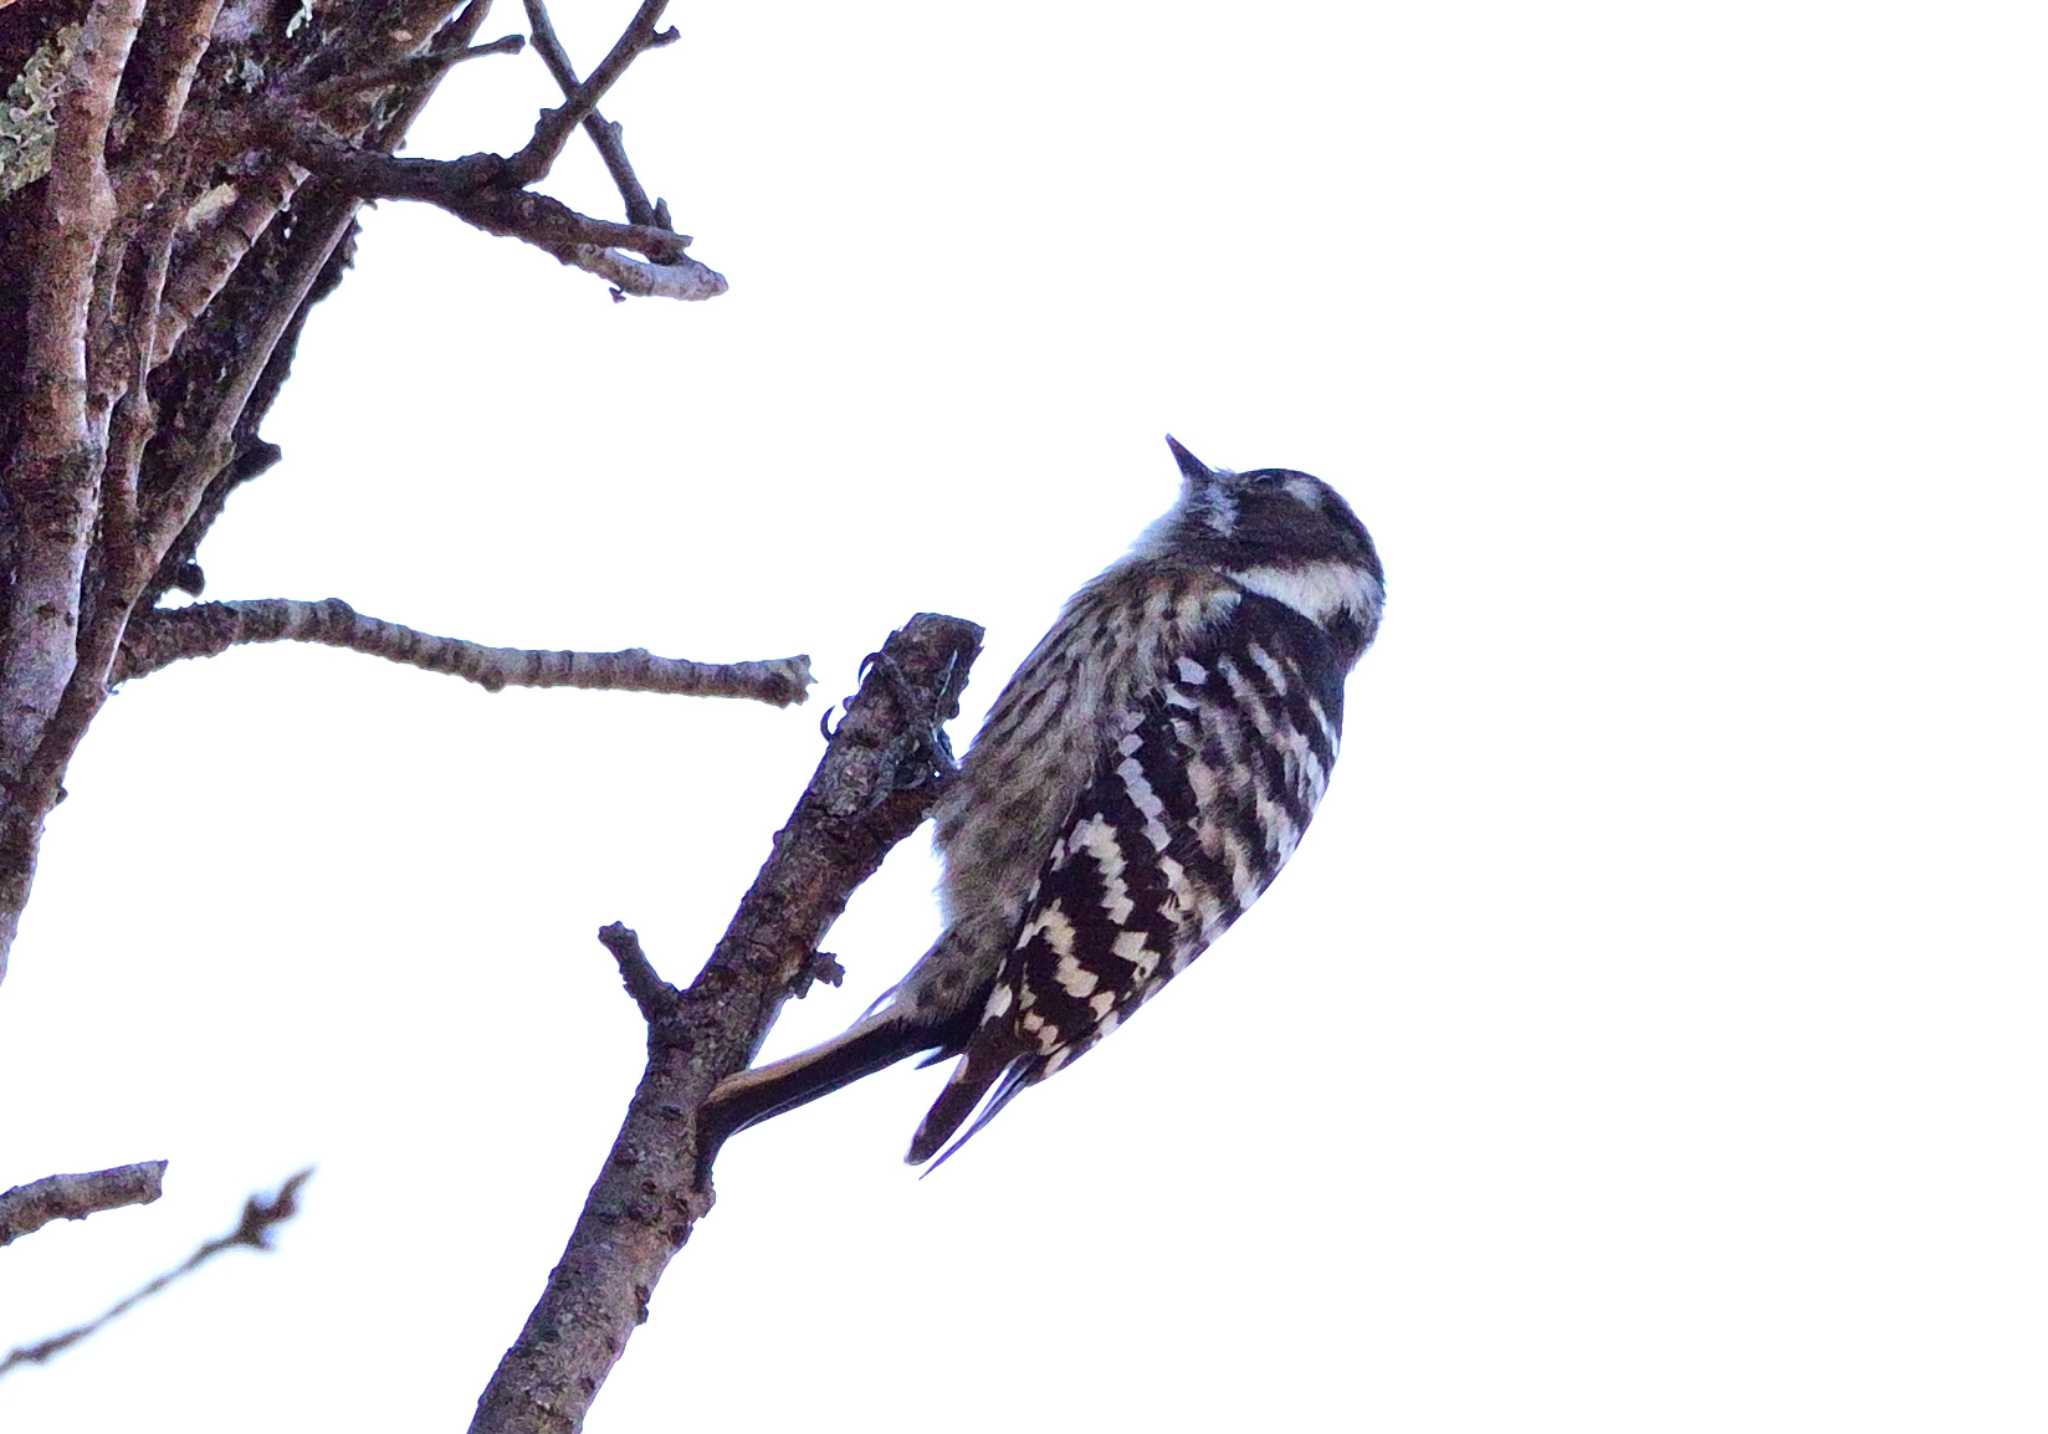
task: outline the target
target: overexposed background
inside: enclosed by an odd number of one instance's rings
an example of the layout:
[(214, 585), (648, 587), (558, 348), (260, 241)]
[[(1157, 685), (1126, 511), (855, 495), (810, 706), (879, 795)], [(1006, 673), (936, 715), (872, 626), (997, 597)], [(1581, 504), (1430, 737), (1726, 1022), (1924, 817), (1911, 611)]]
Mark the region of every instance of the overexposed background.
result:
[[(46, 1231), (0, 1254), (0, 1348), (85, 1317), (231, 1223), (247, 1192), (320, 1167), (273, 1257), (235, 1253), (55, 1362), (0, 1381), (7, 1430), (459, 1428), (558, 1253), (641, 1067), (641, 1026), (593, 932), (621, 917), (678, 981), (708, 953), (818, 755), (817, 718), (885, 633), (921, 608), (988, 625), (959, 742), (1072, 589), (1172, 499), (1169, 428), (1217, 465), (1306, 467), (1344, 490), (1380, 541), (1391, 593), (1383, 637), (1352, 679), (1345, 756), (1313, 833), (1271, 896), (1128, 1031), (1014, 1107), (936, 1178), (919, 1183), (899, 1157), (941, 1073), (896, 1070), (736, 1141), (718, 1167), (719, 1205), (672, 1268), (587, 1427), (865, 1428), (1256, 1427), (1467, 1431), (2040, 1430), (2048, 1279), (2040, 559), (2048, 309), (2038, 8), (1775, 4), (677, 6), (684, 42), (642, 60), (610, 102), (642, 173), (733, 291), (705, 305), (611, 304), (600, 282), (416, 206), (370, 213), (352, 279), (315, 317), (269, 429), (287, 462), (237, 497), (203, 554), (212, 597), (343, 596), (367, 613), (492, 643), (816, 658), (813, 704), (788, 711), (648, 696), (480, 690), (328, 649), (251, 648), (134, 683), (109, 707), (75, 764), (0, 1008), (0, 1183), (158, 1156), (172, 1160), (163, 1202)], [(850, 980), (789, 1009), (771, 1055), (844, 1025), (929, 942), (934, 870), (921, 839), (902, 847), (829, 938)], [(413, 154), (515, 146), (552, 92), (531, 56), (465, 66), (414, 136)], [(617, 2), (556, 17), (586, 69), (631, 7)], [(580, 140), (550, 188), (601, 213), (617, 203)]]

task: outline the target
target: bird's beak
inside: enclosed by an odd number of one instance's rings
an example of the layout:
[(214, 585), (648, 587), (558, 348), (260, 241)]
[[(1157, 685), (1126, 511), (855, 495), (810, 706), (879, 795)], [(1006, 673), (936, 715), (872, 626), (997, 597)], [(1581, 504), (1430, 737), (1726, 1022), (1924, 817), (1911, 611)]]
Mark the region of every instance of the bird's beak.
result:
[(1212, 471), (1169, 433), (1166, 440), (1175, 457), (1184, 479), (1189, 486), (1199, 485), (1214, 477)]

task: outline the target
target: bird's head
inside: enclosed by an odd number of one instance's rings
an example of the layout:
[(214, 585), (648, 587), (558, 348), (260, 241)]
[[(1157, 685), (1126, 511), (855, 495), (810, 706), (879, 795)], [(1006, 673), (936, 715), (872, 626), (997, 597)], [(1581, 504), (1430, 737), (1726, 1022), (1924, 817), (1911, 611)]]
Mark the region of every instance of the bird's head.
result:
[(1139, 556), (1198, 562), (1222, 572), (1241, 587), (1287, 604), (1324, 628), (1351, 663), (1361, 655), (1377, 630), (1384, 591), (1383, 571), (1371, 537), (1343, 497), (1322, 480), (1301, 471), (1271, 468), (1239, 472), (1209, 467), (1169, 435), (1168, 440), (1184, 479), (1179, 501), (1139, 540)]

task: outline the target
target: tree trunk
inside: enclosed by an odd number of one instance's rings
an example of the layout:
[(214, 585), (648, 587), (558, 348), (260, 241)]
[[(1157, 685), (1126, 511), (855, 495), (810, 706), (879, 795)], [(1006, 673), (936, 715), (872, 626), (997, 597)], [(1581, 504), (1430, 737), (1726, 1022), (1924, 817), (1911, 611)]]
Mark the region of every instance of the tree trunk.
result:
[[(0, 9), (0, 74), (9, 88), (0, 117), (0, 979), (31, 891), (44, 820), (59, 799), (69, 760), (115, 680), (233, 642), (298, 638), (339, 643), (494, 684), (563, 682), (799, 700), (809, 675), (802, 658), (720, 668), (639, 654), (551, 654), (477, 648), (315, 603), (217, 604), (199, 618), (173, 618), (159, 605), (168, 592), (201, 590), (197, 548), (233, 490), (279, 461), (259, 429), (288, 372), (309, 311), (345, 277), (361, 201), (385, 196), (436, 203), (488, 232), (531, 242), (627, 293), (702, 299), (724, 291), (724, 279), (688, 256), (662, 205), (649, 203), (597, 101), (640, 53), (675, 37), (654, 28), (665, 4), (643, 3), (609, 55), (579, 83), (537, 0), (527, 0), (534, 43), (566, 94), (517, 153), (437, 161), (391, 157), (443, 75), (456, 62), (522, 49), (522, 36), (475, 45), (490, 0), (367, 0), (348, 6), (257, 5), (247, 0), (24, 0)], [(598, 143), (621, 191), (625, 222), (594, 219), (531, 190), (579, 126)]]

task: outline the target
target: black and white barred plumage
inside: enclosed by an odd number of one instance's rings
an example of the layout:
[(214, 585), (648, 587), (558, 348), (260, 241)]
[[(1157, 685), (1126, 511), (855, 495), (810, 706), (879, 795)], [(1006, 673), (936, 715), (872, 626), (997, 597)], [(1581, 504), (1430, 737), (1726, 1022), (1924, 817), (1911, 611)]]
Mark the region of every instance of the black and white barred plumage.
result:
[(1116, 564), (1081, 590), (1004, 690), (936, 810), (946, 931), (878, 1009), (831, 1043), (723, 1082), (705, 1113), (714, 1140), (915, 1053), (962, 1059), (911, 1143), (910, 1161), (929, 1160), (977, 1111), (969, 1136), (1019, 1091), (1075, 1061), (1212, 943), (1265, 889), (1294, 850), (1324, 792), (1338, 751), (1344, 680), (1377, 631), (1384, 581), (1372, 540), (1341, 497), (1318, 479), (1290, 470), (1212, 471), (1170, 439), (1185, 481), (1179, 502)]

